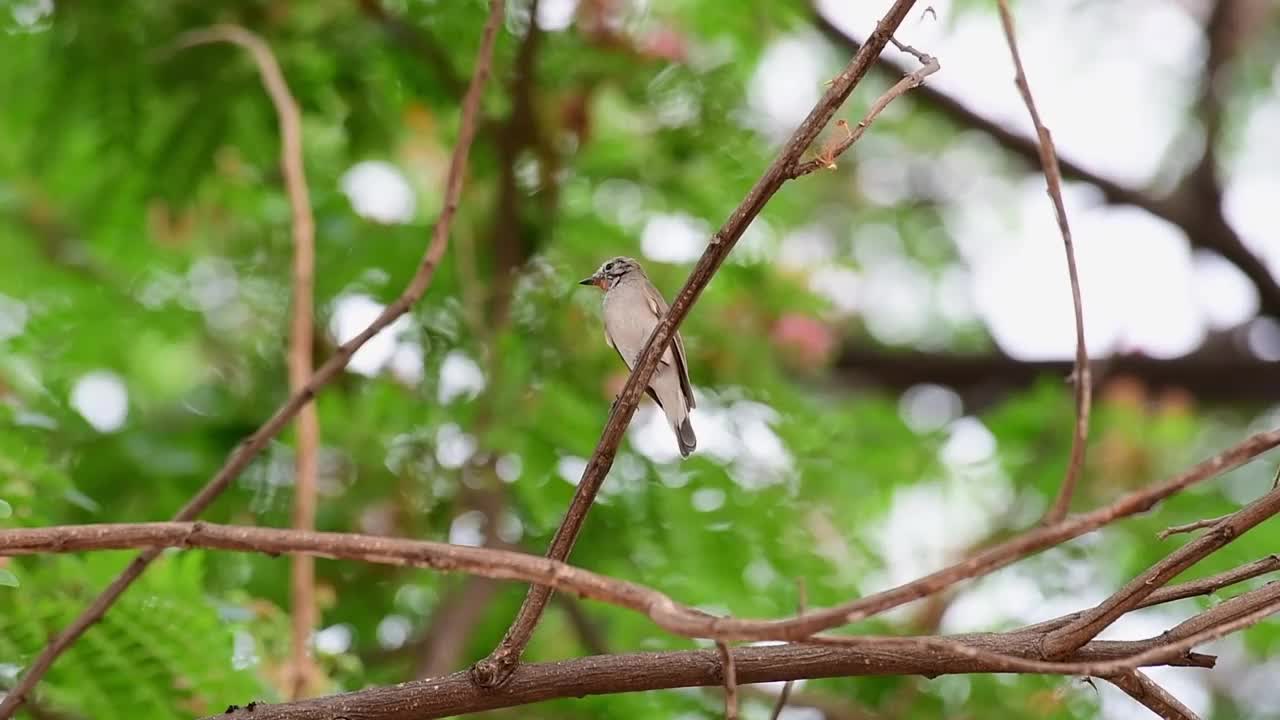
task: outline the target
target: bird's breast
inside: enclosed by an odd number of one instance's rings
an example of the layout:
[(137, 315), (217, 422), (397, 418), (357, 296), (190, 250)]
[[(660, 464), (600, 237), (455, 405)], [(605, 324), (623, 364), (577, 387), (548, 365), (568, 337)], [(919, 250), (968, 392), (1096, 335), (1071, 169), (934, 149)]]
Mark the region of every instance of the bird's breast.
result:
[(614, 345), (629, 366), (634, 366), (635, 361), (657, 322), (657, 318), (650, 310), (642, 288), (635, 288), (628, 284), (620, 284), (606, 293), (603, 302), (603, 316), (606, 332)]

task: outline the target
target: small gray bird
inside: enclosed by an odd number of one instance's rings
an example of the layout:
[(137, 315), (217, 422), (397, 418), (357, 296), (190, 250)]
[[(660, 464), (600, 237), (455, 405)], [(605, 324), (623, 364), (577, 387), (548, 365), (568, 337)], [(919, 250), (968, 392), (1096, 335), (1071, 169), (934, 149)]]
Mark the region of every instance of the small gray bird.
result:
[[(604, 292), (603, 309), (606, 342), (617, 351), (627, 366), (632, 369), (656, 325), (668, 310), (668, 305), (635, 260), (625, 257), (615, 257), (605, 263), (591, 276), (579, 282), (597, 287)], [(648, 394), (663, 411), (676, 436), (682, 457), (688, 457), (696, 447), (696, 439), (688, 414), (695, 406), (682, 339), (677, 332), (663, 355), (647, 389)]]

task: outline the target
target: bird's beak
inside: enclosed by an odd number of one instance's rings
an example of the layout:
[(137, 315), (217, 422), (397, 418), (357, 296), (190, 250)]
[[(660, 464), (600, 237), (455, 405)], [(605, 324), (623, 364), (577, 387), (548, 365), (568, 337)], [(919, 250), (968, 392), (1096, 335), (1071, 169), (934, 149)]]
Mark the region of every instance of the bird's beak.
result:
[(585, 279), (581, 280), (578, 284), (588, 286), (595, 286), (602, 289), (604, 288), (603, 279), (598, 275), (593, 275)]

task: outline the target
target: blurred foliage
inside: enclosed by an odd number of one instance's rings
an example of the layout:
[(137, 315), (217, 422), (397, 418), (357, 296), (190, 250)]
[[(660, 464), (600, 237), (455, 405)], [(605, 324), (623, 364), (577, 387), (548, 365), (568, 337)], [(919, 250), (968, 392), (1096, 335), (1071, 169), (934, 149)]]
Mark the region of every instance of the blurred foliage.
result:
[[(180, 34), (215, 22), (237, 22), (262, 34), (274, 49), (304, 113), (305, 158), (317, 225), (317, 364), (335, 348), (334, 319), (353, 296), (388, 303), (412, 275), (431, 228), (486, 5), (482, 1), (302, 3), (243, 0), (140, 4), (5, 2), (0, 24), (0, 526), (167, 519), (286, 396), (284, 360), (291, 247), (275, 117), (248, 56), (229, 45), (176, 50)], [(347, 373), (318, 399), (322, 431), (320, 529), (459, 540), (475, 530), (540, 554), (554, 532), (624, 374), (598, 330), (598, 295), (573, 283), (614, 254), (637, 255), (647, 219), (669, 214), (709, 236), (773, 157), (770, 136), (750, 122), (751, 77), (770, 43), (797, 35), (817, 44), (803, 1), (582, 3), (570, 28), (543, 34), (525, 87), (516, 71), (529, 8), (512, 1), (450, 250), (427, 295), (395, 333), (398, 362), (366, 375)], [(817, 226), (843, 239), (828, 264), (856, 272), (889, 229), (902, 257), (936, 283), (958, 260), (933, 197), (880, 203), (862, 192), (855, 151), (836, 172), (802, 180), (773, 199), (685, 323), (703, 452), (678, 465), (633, 431), (572, 556), (575, 565), (657, 587), (686, 603), (752, 617), (794, 612), (796, 577), (805, 578), (811, 605), (828, 605), (897, 580), (914, 523), (893, 522), (906, 498), (963, 499), (964, 519), (938, 511), (946, 558), (1034, 523), (1062, 479), (1074, 415), (1067, 387), (1055, 377), (959, 426), (908, 424), (900, 397), (836, 390), (827, 368), (839, 342), (881, 343), (861, 322), (808, 290), (806, 272), (773, 262), (798, 233)], [(52, 670), (35, 707), (79, 717), (184, 717), (254, 700), (279, 700), (288, 649), (288, 560), (193, 551), (165, 556)], [(323, 628), (317, 640), (328, 692), (409, 679), (437, 607), (466, 580), (392, 567), (320, 562)], [(1133, 388), (1099, 398), (1080, 507), (1093, 506), (1180, 468), (1265, 423), (1242, 410), (1209, 410)], [(1104, 593), (1182, 541), (1155, 542), (1159, 527), (1227, 511), (1266, 488), (1271, 472), (1253, 465), (1124, 524), (1020, 564), (1044, 598)], [(1088, 718), (1099, 713), (1095, 694), (1056, 677), (814, 680), (805, 689), (905, 717)], [(125, 554), (20, 559), (0, 565), (0, 683), (6, 682), (124, 565)], [(285, 527), (290, 520), (292, 449), (286, 433), (205, 513), (209, 520)], [(719, 699), (699, 690), (556, 701), (507, 713), (511, 717), (719, 717)], [(367, 160), (386, 161), (406, 175), (417, 210), (399, 225), (360, 216), (343, 190), (344, 172)], [(928, 112), (888, 112), (860, 148), (880, 158), (903, 146), (931, 154), (968, 139)], [(694, 647), (631, 613), (592, 604), (583, 609), (614, 651)], [(454, 669), (481, 657), (499, 640), (525, 589), (505, 584), (481, 614)], [(980, 324), (930, 305), (923, 349), (972, 350), (991, 346)], [(525, 657), (536, 662), (588, 651), (569, 615), (553, 604)], [(127, 391), (127, 416), (109, 428), (94, 427), (72, 399), (91, 376)], [(1277, 529), (1251, 533), (1192, 571), (1205, 575), (1274, 551)], [(884, 632), (937, 631), (908, 612), (859, 626)], [(671, 296), (687, 268), (650, 259), (649, 274)], [(484, 385), (459, 393), (442, 368), (475, 365)], [(1280, 640), (1276, 626), (1249, 633), (1250, 651), (1263, 658)], [(871, 77), (849, 105), (862, 108), (884, 84)], [(1026, 620), (1013, 607), (996, 610), (995, 627)], [(1217, 717), (1234, 717), (1237, 699), (1222, 696)]]

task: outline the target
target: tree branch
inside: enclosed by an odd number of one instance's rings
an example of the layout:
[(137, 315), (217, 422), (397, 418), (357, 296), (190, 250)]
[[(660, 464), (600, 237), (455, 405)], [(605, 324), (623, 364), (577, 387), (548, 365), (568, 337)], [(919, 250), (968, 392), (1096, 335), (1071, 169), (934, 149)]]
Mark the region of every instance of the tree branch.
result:
[(1280, 491), (1271, 491), (1220, 522), (1202, 536), (1180, 548), (1136, 577), (1104, 601), (1067, 625), (1046, 635), (1044, 648), (1046, 657), (1060, 657), (1088, 642), (1122, 615), (1137, 607), (1144, 599), (1177, 575), (1205, 557), (1228, 544), (1240, 535), (1280, 512)]
[[(787, 681), (776, 699), (770, 718), (770, 720), (779, 720), (780, 717), (793, 691), (794, 681)], [(807, 587), (802, 577), (797, 579), (797, 615), (801, 615), (807, 610)]]
[[(546, 558), (513, 551), (378, 536), (225, 525), (206, 523), (157, 522), (62, 526), (0, 530), (0, 557), (36, 554), (145, 548), (203, 548), (277, 555), (303, 553), (316, 556), (465, 573), (486, 578), (539, 584), (645, 614), (667, 630), (696, 637), (719, 638), (713, 625), (722, 620), (680, 604), (658, 590), (601, 575)], [(1224, 573), (1164, 588), (1146, 597), (1138, 608), (1209, 593), (1238, 582), (1280, 569), (1280, 556), (1270, 556)], [(734, 632), (758, 630), (772, 625), (783, 629), (750, 635), (750, 639), (779, 639), (785, 636), (786, 620), (738, 620)], [(1083, 613), (1076, 613), (1015, 631), (1042, 637), (1079, 619)], [(663, 619), (677, 616), (692, 624), (683, 630), (670, 628)]]
[(1015, 83), (1026, 106), (1037, 135), (1040, 161), (1064, 245), (1073, 305), (1076, 337), (1076, 355), (1073, 373), (1076, 419), (1068, 466), (1060, 491), (1042, 521), (1048, 524), (1058, 522), (1067, 514), (1085, 459), (1091, 401), (1092, 383), (1086, 346), (1080, 285), (1071, 232), (1061, 192), (1061, 176), (1055, 147), (1050, 132), (1041, 119), (1033, 98), (1018, 49), (1013, 19), (1006, 0), (997, 0), (1002, 26), (1015, 69)]
[[(1073, 370), (1071, 361), (1024, 361), (1001, 354), (965, 355), (919, 352), (885, 352), (847, 345), (837, 357), (834, 366), (842, 383), (858, 387), (872, 387), (887, 392), (900, 391), (921, 383), (931, 383), (949, 387), (961, 395), (968, 413), (992, 405), (1006, 394), (1029, 386), (1042, 377), (1064, 377)], [(1280, 383), (1274, 383), (1275, 363), (1260, 360), (1226, 347), (1212, 347), (1177, 359), (1159, 359), (1136, 355), (1119, 355), (1093, 360), (1094, 390), (1103, 386), (1102, 378), (1133, 378), (1152, 394), (1170, 390), (1190, 393), (1197, 401), (1257, 405), (1280, 402)]]
[[(1262, 313), (1280, 318), (1280, 282), (1271, 274), (1264, 261), (1247, 247), (1239, 235), (1226, 220), (1219, 202), (1215, 211), (1187, 193), (1176, 192), (1166, 197), (1158, 197), (1145, 190), (1129, 187), (1065, 158), (1059, 160), (1063, 176), (1069, 179), (1087, 183), (1098, 189), (1108, 203), (1132, 205), (1175, 225), (1183, 231), (1191, 245), (1220, 255), (1238, 267), (1258, 289)], [(1039, 162), (1039, 151), (1035, 140), (1007, 128), (999, 122), (985, 116), (935, 87), (926, 85), (913, 94), (924, 105), (935, 110), (959, 126), (978, 130), (1030, 165)], [(830, 20), (815, 10), (815, 24), (834, 44), (850, 49), (859, 48), (862, 43), (834, 25)], [(882, 58), (877, 69), (893, 77), (899, 77), (908, 72), (903, 66)]]
[[(424, 294), (447, 247), (450, 227), (457, 210), (468, 153), (475, 134), (476, 117), (484, 84), (488, 77), (493, 48), (504, 5), (503, 0), (491, 0), (490, 12), (478, 53), (474, 72), (463, 106), (459, 135), (450, 164), (443, 207), (435, 225), (430, 242), (415, 274), (406, 288), (365, 330), (339, 347), (332, 357), (316, 371), (302, 389), (294, 394), (256, 431), (238, 445), (215, 475), (174, 517), (175, 521), (191, 520), (203, 512), (249, 464), (252, 460), (316, 394), (345, 368), (352, 355), (371, 338), (408, 310)], [(0, 703), (0, 720), (11, 718), (28, 694), (57, 658), (97, 621), (158, 555), (159, 550), (153, 548), (142, 553), (66, 628), (55, 636), (27, 668), (23, 676)]]
[(723, 642), (717, 642), (716, 646), (720, 662), (725, 694), (725, 720), (738, 720), (738, 685), (734, 660), (732, 653), (728, 645)]
[[(313, 219), (302, 153), (302, 128), (299, 108), (273, 52), (259, 36), (239, 26), (219, 25), (185, 34), (183, 47), (217, 43), (230, 43), (248, 51), (257, 65), (264, 86), (277, 113), (281, 138), (281, 167), (291, 208), (294, 251), (292, 317), (288, 358), (289, 392), (299, 393), (311, 377), (314, 322), (313, 297), (315, 256)], [(309, 656), (310, 635), (318, 622), (314, 588), (314, 558), (299, 554), (292, 558), (292, 641), (289, 689), (292, 698), (304, 697), (317, 672)], [(315, 521), (317, 458), (320, 439), (319, 421), (314, 403), (309, 403), (299, 410), (295, 463), (295, 491), (292, 526), (301, 530), (313, 529)]]
[[(643, 613), (667, 631), (693, 637), (709, 637), (723, 640), (804, 639), (824, 630), (864, 618), (936, 592), (965, 579), (983, 575), (1039, 551), (1074, 538), (1119, 519), (1151, 508), (1159, 501), (1195, 483), (1239, 465), (1280, 442), (1280, 430), (1254, 436), (1166, 482), (1125, 495), (1103, 508), (1048, 526), (1042, 526), (915, 581), (834, 607), (812, 611), (798, 617), (764, 620), (713, 617), (678, 604), (660, 592), (568, 566), (558, 561), (501, 550), (388, 538), (191, 523), (163, 523), (77, 526), (0, 531), (0, 555), (10, 555), (95, 549), (149, 547), (142, 557), (157, 557), (160, 546), (197, 546), (272, 553), (306, 552), (335, 557), (420, 566), (445, 571), (460, 571), (497, 579), (527, 581), (611, 603)], [(1197, 590), (1176, 597), (1185, 597), (1267, 571), (1276, 560), (1270, 557), (1239, 570), (1187, 584)], [(1254, 524), (1280, 500), (1280, 491), (1274, 491), (1239, 512), (1235, 519)], [(1224, 537), (1220, 531), (1202, 537), (1154, 568), (1162, 574), (1170, 567), (1184, 567), (1185, 550), (1209, 539)], [(1054, 628), (1082, 622), (1083, 614)], [(1227, 522), (1219, 527), (1239, 530), (1237, 523)]]
[[(596, 448), (586, 466), (570, 506), (546, 553), (553, 559), (566, 559), (571, 551), (591, 505), (612, 463), (626, 428), (665, 348), (696, 300), (753, 219), (789, 178), (789, 171), (864, 76), (912, 6), (915, 0), (896, 0), (865, 44), (836, 78), (763, 175), (715, 235), (668, 311), (653, 331), (609, 417)], [(480, 687), (500, 686), (519, 661), (550, 596), (550, 589), (533, 585), (503, 640), (492, 653), (472, 668), (472, 677)]]
[[(1080, 536), (1122, 518), (1148, 510), (1164, 499), (1192, 485), (1233, 468), (1280, 444), (1280, 429), (1255, 435), (1241, 443), (1200, 463), (1168, 481), (1124, 495), (1108, 505), (1087, 513), (1069, 517), (1053, 525), (1043, 525), (985, 550), (955, 564), (908, 583), (830, 608), (814, 610), (801, 617), (759, 624), (730, 618), (720, 618), (711, 622), (711, 629), (716, 636), (738, 639), (762, 639), (775, 638), (797, 640), (839, 625), (863, 619), (935, 593), (961, 581), (987, 574), (1030, 555)], [(665, 618), (673, 624), (664, 628), (686, 635), (691, 628), (683, 625), (681, 619)]]
[[(0, 555), (148, 546), (203, 547), (272, 553), (296, 552), (473, 573), (487, 577), (545, 583), (553, 587), (646, 613), (665, 628), (661, 616), (677, 613), (702, 619), (708, 627), (719, 620), (678, 604), (656, 590), (599, 575), (544, 558), (497, 550), (381, 537), (215, 525), (196, 522), (74, 526), (0, 531)], [(1187, 653), (1192, 647), (1255, 623), (1280, 609), (1280, 583), (1273, 583), (1219, 604), (1148, 641), (1090, 642), (1058, 663), (1038, 659), (1056, 621), (1004, 633), (983, 633), (938, 637), (814, 636), (803, 642), (861, 653), (862, 663), (877, 662), (850, 674), (938, 674), (960, 672), (1026, 672), (1109, 676), (1149, 664), (1213, 665), (1209, 657)], [(1147, 604), (1189, 596), (1192, 586), (1198, 593), (1227, 576), (1239, 578), (1277, 564), (1273, 557), (1235, 571), (1152, 594)], [(559, 680), (555, 688), (540, 687), (541, 698), (588, 692), (620, 692), (639, 688), (609, 684), (589, 691), (567, 690)], [(735, 663), (742, 667), (740, 654), (784, 649), (777, 646), (735, 649)], [(753, 679), (739, 673), (739, 683), (825, 676), (820, 674)], [(454, 707), (445, 715), (507, 705), (482, 704)], [(510, 698), (510, 687), (498, 693), (471, 688), (480, 698)], [(933, 670), (903, 669), (902, 662), (919, 662), (926, 657)], [(576, 662), (613, 661), (637, 656), (595, 656)], [(691, 682), (687, 684), (723, 684), (724, 672), (716, 660), (714, 683)], [(303, 708), (314, 707), (305, 702), (280, 707)], [(401, 685), (371, 693), (394, 692), (407, 686)], [(293, 714), (255, 717), (311, 717)], [(440, 680), (428, 681), (438, 690)]]
[[(874, 101), (860, 122), (851, 130), (844, 120), (837, 121), (837, 125), (845, 131), (845, 137), (820, 151), (815, 159), (795, 165), (788, 176), (793, 180), (821, 169), (834, 169), (836, 159), (850, 147), (857, 142), (874, 121), (891, 102), (914, 88), (921, 86), (926, 78), (941, 69), (937, 58), (911, 49), (923, 66), (906, 74), (894, 85)], [(899, 46), (905, 48), (910, 46)]]
[[(591, 656), (556, 662), (519, 665), (502, 689), (496, 692), (473, 685), (467, 672), (286, 704), (258, 705), (252, 715), (243, 713), (233, 716), (247, 720), (331, 720), (342, 717), (367, 720), (425, 720), (530, 704), (550, 699), (687, 687), (716, 687), (724, 684), (717, 649)], [(933, 676), (1006, 671), (956, 649), (972, 648), (1035, 656), (1035, 635), (981, 634), (955, 637), (955, 642), (938, 648), (907, 643), (911, 638), (869, 639), (859, 647), (830, 647), (801, 644), (738, 647), (734, 649), (735, 670), (739, 685), (813, 678), (906, 675)], [(1080, 661), (1097, 662), (1129, 656), (1145, 642), (1092, 642), (1075, 655)], [(1194, 655), (1188, 660), (1177, 660), (1173, 663), (1205, 667), (1212, 663), (1206, 656)], [(216, 714), (207, 720), (226, 717)]]
[(1197, 715), (1142, 672), (1135, 670), (1105, 678), (1110, 682), (1123, 691), (1136, 701), (1149, 709), (1164, 720), (1201, 720)]
[(1158, 539), (1163, 540), (1175, 534), (1189, 533), (1201, 529), (1214, 526), (1231, 515), (1224, 515), (1215, 517), (1202, 519), (1184, 524), (1171, 526), (1164, 529), (1157, 534)]

